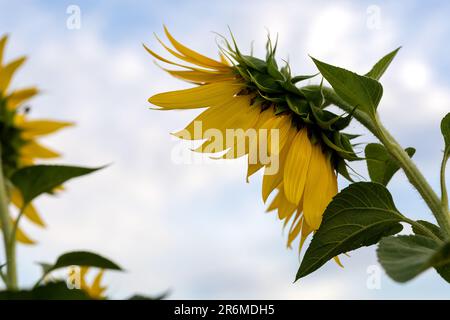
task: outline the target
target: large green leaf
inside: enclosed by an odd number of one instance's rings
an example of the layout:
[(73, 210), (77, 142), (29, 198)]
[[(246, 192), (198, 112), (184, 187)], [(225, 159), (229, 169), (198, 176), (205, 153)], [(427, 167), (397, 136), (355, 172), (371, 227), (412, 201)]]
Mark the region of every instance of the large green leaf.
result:
[(8, 291), (0, 291), (0, 300), (88, 300), (92, 299), (83, 291), (78, 289), (69, 289), (66, 283), (62, 281), (53, 282), (33, 288), (32, 290)]
[(24, 204), (27, 204), (40, 195), (44, 193), (50, 193), (57, 187), (61, 185), (68, 180), (95, 172), (102, 168), (88, 168), (71, 166), (53, 165), (36, 165), (22, 168), (16, 171), (11, 178), (12, 183), (19, 189), (22, 194), (24, 200)]
[(314, 62), (324, 78), (328, 81), (335, 91), (338, 96), (351, 105), (368, 114), (373, 117), (375, 115), (376, 109), (381, 99), (383, 93), (383, 89), (381, 85), (378, 81), (366, 76), (362, 76), (342, 68), (327, 64), (316, 59), (312, 58)]
[[(380, 183), (386, 186), (389, 182), (393, 176), (400, 168), (400, 167), (397, 163), (387, 151), (383, 145), (376, 143), (369, 143), (365, 149), (365, 153), (369, 175), (372, 181)], [(415, 152), (415, 148), (408, 148), (404, 150), (408, 153), (411, 158)]]
[(379, 80), (381, 77), (385, 72), (394, 58), (400, 49), (402, 47), (400, 47), (386, 55), (377, 62), (373, 67), (366, 75), (366, 76), (376, 80)]
[(439, 242), (430, 238), (418, 235), (404, 235), (400, 236), (383, 238), (380, 242), (377, 251), (379, 261), (389, 276), (394, 280), (400, 282), (407, 282), (426, 270), (432, 267), (443, 270), (449, 266), (450, 262), (450, 243)]
[(315, 271), (328, 261), (337, 255), (351, 251), (364, 246), (369, 246), (376, 243), (383, 237), (395, 234), (402, 230), (401, 223), (404, 219), (395, 206), (388, 190), (382, 184), (368, 182), (355, 183), (344, 189), (336, 196), (328, 206), (323, 216), (323, 220), (319, 229), (314, 235), (301, 263), (296, 279), (301, 278)]

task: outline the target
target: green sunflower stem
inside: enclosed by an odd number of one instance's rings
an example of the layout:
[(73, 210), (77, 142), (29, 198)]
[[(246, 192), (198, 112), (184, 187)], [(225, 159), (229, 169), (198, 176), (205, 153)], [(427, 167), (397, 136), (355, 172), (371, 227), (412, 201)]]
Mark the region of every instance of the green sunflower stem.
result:
[(9, 202), (6, 191), (6, 182), (4, 178), (2, 167), (1, 152), (1, 146), (0, 149), (0, 220), (4, 242), (4, 249), (6, 256), (6, 266), (7, 270), (6, 275), (6, 285), (9, 290), (17, 290), (17, 274), (16, 270), (15, 247), (15, 241), (11, 241), (13, 232), (13, 225), (10, 219), (9, 212)]
[(450, 214), (448, 196), (446, 184), (445, 171), (447, 163), (450, 157), (450, 150), (446, 148), (443, 158), (440, 173), (441, 194), (441, 198), (442, 210), (443, 210), (447, 211), (449, 215)]
[(441, 200), (429, 184), (423, 175), (405, 151), (395, 139), (383, 125), (376, 114), (375, 120), (367, 114), (357, 110), (353, 111), (354, 108), (343, 100), (330, 88), (322, 88), (325, 99), (331, 103), (339, 107), (349, 113), (353, 113), (354, 118), (358, 120), (363, 125), (383, 144), (391, 155), (398, 163), (405, 173), (409, 181), (416, 189), (429, 207), (436, 219), (439, 225), (444, 231), (448, 238), (450, 238), (450, 216), (448, 211), (447, 204), (442, 205)]

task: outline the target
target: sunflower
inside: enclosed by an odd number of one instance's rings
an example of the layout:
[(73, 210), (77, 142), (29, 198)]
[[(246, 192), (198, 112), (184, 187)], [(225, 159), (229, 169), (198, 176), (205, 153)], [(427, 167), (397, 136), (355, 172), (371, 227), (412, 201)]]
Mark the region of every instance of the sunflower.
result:
[[(326, 109), (328, 104), (324, 99), (321, 89), (311, 86), (299, 87), (295, 84), (315, 76), (304, 75), (292, 77), (288, 63), (279, 69), (275, 57), (276, 47), (268, 36), (266, 60), (262, 60), (250, 55), (242, 55), (232, 35), (232, 45), (224, 38), (224, 45), (220, 46), (220, 58), (215, 60), (193, 51), (176, 40), (164, 26), (165, 34), (173, 48), (158, 39), (164, 49), (181, 62), (176, 62), (167, 59), (144, 46), (153, 57), (166, 64), (179, 67), (175, 70), (162, 68), (171, 75), (194, 84), (193, 88), (155, 94), (148, 101), (162, 110), (205, 108), (185, 129), (174, 134), (180, 138), (203, 141), (197, 152), (220, 153), (222, 158), (236, 158), (248, 155), (247, 178), (263, 168), (262, 197), (265, 202), (274, 194), (267, 211), (277, 211), (279, 219), (284, 221), (285, 226), (289, 225), (288, 247), (299, 237), (301, 247), (306, 238), (320, 226), (325, 209), (338, 190), (337, 177), (338, 172), (350, 180), (346, 162), (358, 159), (350, 142), (354, 136), (341, 132), (350, 123), (351, 115), (337, 115)], [(226, 138), (224, 143), (217, 143), (217, 136), (209, 134), (210, 130), (216, 130)], [(229, 134), (230, 129), (234, 132), (256, 133), (252, 135)], [(276, 171), (272, 168), (276, 161)], [(244, 141), (244, 147), (238, 147)]]
[[(28, 117), (29, 108), (23, 105), (38, 94), (38, 90), (34, 87), (20, 89), (9, 91), (11, 81), (17, 70), (22, 66), (26, 59), (24, 56), (5, 64), (3, 62), (4, 51), (8, 36), (3, 36), (0, 40), (0, 133), (2, 169), (7, 180), (17, 169), (34, 164), (37, 159), (50, 159), (59, 157), (58, 153), (45, 147), (37, 141), (38, 138), (55, 132), (72, 124), (73, 123), (48, 120), (29, 120)], [(36, 210), (33, 204), (29, 204), (24, 211), (24, 215), (28, 220), (41, 227), (45, 226), (44, 222)], [(23, 201), (20, 192), (8, 182), (8, 190), (10, 202), (20, 210), (22, 207)], [(35, 243), (20, 229), (17, 230), (17, 240), (26, 244), (30, 244)]]

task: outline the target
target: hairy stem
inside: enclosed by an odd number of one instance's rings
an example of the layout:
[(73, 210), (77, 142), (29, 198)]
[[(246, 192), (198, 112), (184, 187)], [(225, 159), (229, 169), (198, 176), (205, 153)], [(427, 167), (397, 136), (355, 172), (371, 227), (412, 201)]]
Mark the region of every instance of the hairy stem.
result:
[(16, 269), (15, 248), (15, 244), (10, 242), (13, 232), (13, 227), (12, 223), (10, 219), (9, 210), (9, 202), (6, 191), (6, 185), (3, 173), (2, 164), (1, 149), (0, 145), (0, 221), (2, 229), (4, 244), (4, 249), (6, 256), (6, 265), (7, 269), (6, 278), (6, 284), (8, 289), (13, 290), (17, 290), (17, 276)]
[(446, 183), (446, 180), (445, 175), (447, 162), (450, 156), (450, 149), (447, 148), (444, 153), (444, 154), (441, 166), (440, 175), (441, 195), (441, 200), (442, 210), (446, 211), (450, 215), (448, 198)]
[[(438, 196), (428, 183), (425, 178), (405, 151), (382, 124), (377, 116), (373, 119), (368, 115), (356, 109), (353, 113), (355, 119), (359, 121), (363, 125), (383, 144), (390, 154), (398, 163), (405, 173), (409, 181), (416, 189), (429, 207), (436, 219), (439, 225), (443, 230), (447, 237), (450, 238), (450, 216), (447, 209), (444, 210), (440, 200)], [(331, 88), (322, 88), (325, 99), (335, 105), (347, 112), (351, 114), (353, 107), (340, 98)], [(312, 89), (314, 86), (310, 86)]]

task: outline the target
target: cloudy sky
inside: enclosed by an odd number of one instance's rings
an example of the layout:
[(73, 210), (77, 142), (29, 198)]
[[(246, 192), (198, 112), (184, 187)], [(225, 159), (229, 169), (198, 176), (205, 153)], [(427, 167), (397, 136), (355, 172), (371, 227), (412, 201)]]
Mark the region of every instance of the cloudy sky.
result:
[[(108, 292), (112, 297), (121, 298), (133, 293), (155, 294), (171, 289), (170, 298), (341, 299), (449, 298), (448, 287), (432, 270), (405, 285), (395, 284), (381, 271), (379, 288), (370, 287), (370, 274), (380, 272), (374, 247), (358, 250), (343, 258), (344, 270), (329, 262), (321, 270), (293, 285), (293, 279), (299, 264), (297, 251), (285, 249), (286, 236), (274, 215), (264, 213), (265, 208), (260, 196), (261, 176), (254, 176), (249, 184), (245, 183), (245, 161), (194, 161), (179, 164), (173, 161), (174, 150), (180, 150), (180, 143), (168, 134), (181, 128), (199, 111), (163, 112), (149, 110), (148, 97), (155, 93), (189, 86), (162, 73), (142, 47), (142, 42), (159, 50), (152, 33), (162, 34), (162, 23), (166, 24), (179, 40), (206, 54), (217, 56), (216, 37), (212, 31), (226, 34), (229, 25), (242, 48), (249, 49), (253, 39), (256, 55), (264, 54), (266, 29), (279, 34), (279, 58), (289, 59), (294, 73), (307, 73), (316, 71), (307, 55), (363, 73), (381, 56), (401, 45), (403, 49), (383, 79), (385, 94), (379, 109), (386, 126), (397, 136), (403, 145), (417, 147), (415, 160), (438, 189), (438, 170), (442, 147), (438, 124), (443, 115), (450, 110), (450, 47), (447, 42), (450, 36), (450, 4), (444, 1), (297, 1), (19, 1), (0, 0), (0, 33), (11, 34), (7, 57), (27, 54), (31, 58), (13, 83), (18, 86), (36, 84), (44, 91), (32, 104), (32, 116), (76, 121), (77, 126), (45, 140), (46, 144), (62, 151), (65, 157), (58, 162), (91, 166), (111, 164), (109, 168), (89, 177), (71, 182), (58, 198), (41, 198), (37, 203), (48, 225), (45, 231), (28, 224), (23, 227), (39, 242), (35, 247), (19, 247), (20, 281), (23, 286), (32, 284), (41, 271), (35, 262), (51, 262), (61, 253), (75, 249), (86, 249), (102, 253), (121, 264), (127, 273), (107, 273)], [(428, 209), (399, 173), (392, 182), (391, 188), (398, 208), (412, 218), (431, 219)], [(68, 5), (77, 5), (81, 10), (81, 29), (67, 29)], [(354, 166), (363, 176), (367, 173), (362, 163)], [(355, 124), (352, 131), (362, 133), (363, 129)], [(361, 141), (373, 141), (367, 134)]]

